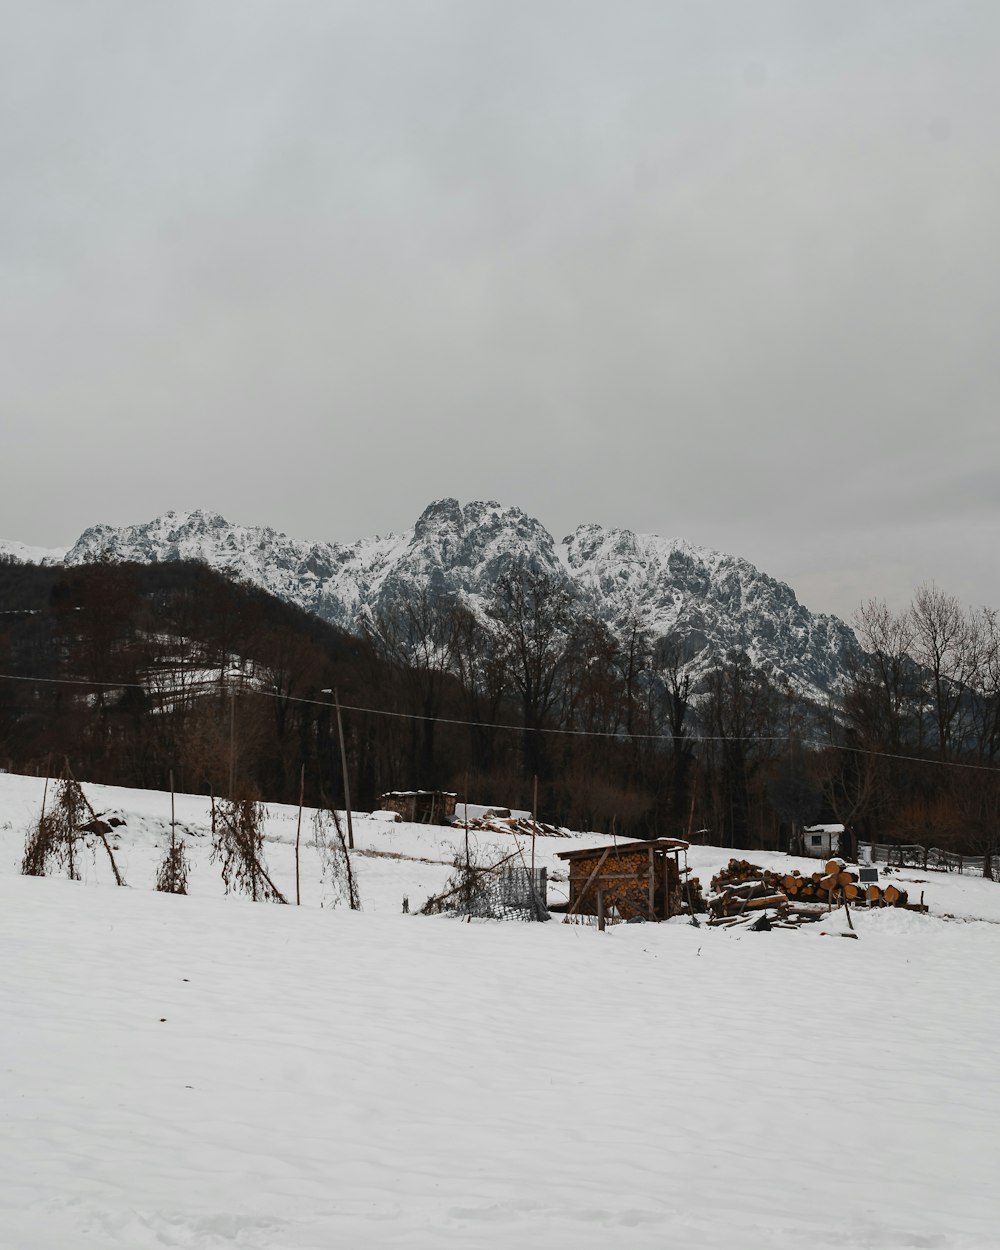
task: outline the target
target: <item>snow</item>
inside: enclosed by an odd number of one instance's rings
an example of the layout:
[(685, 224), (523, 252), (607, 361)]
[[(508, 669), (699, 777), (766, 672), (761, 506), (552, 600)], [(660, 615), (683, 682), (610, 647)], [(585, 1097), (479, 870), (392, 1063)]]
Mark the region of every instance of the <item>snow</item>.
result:
[[(23, 1250), (143, 1250), (158, 1247), (318, 1250), (333, 1247), (700, 1247), (929, 1247), (958, 1250), (996, 1245), (999, 1079), (992, 1061), (1000, 1028), (1000, 1000), (987, 989), (1000, 953), (1000, 885), (954, 874), (924, 876), (931, 916), (892, 910), (855, 913), (859, 941), (841, 941), (842, 912), (799, 932), (733, 933), (677, 922), (596, 930), (564, 924), (518, 925), (402, 915), (403, 893), (415, 907), (448, 877), (451, 846), (464, 831), (354, 818), (363, 913), (323, 909), (314, 853), (304, 854), (302, 908), (259, 905), (224, 895), (208, 859), (207, 804), (201, 796), (177, 796), (194, 863), (191, 897), (160, 896), (149, 889), (169, 820), (168, 794), (85, 786), (95, 807), (124, 814), (120, 853), (131, 889), (111, 888), (102, 854), (86, 858), (86, 882), (18, 876), (25, 825), (38, 814), (42, 780), (3, 774), (0, 783), (0, 1206), (0, 1245)], [(280, 887), (292, 891), (296, 809), (269, 807), (267, 858)], [(691, 864), (705, 882), (733, 851), (697, 846)], [(553, 868), (566, 839), (540, 839), (535, 854)], [(749, 857), (768, 868), (810, 863), (756, 852)], [(513, 849), (511, 835), (487, 834), (483, 849)]]
[(67, 554), (68, 548), (64, 547), (51, 548), (29, 545), (13, 540), (0, 540), (0, 557), (10, 557), (20, 563), (29, 563), (43, 565), (52, 565), (61, 563)]
[(453, 498), (432, 502), (412, 526), (398, 534), (360, 539), (348, 544), (296, 540), (269, 528), (232, 524), (211, 511), (169, 512), (146, 523), (117, 528), (99, 524), (85, 531), (65, 556), (68, 565), (90, 562), (112, 551), (116, 558), (143, 562), (197, 558), (224, 572), (235, 575), (357, 634), (397, 601), (428, 585), (451, 594), (479, 613), (504, 571), (526, 567), (543, 571), (576, 593), (580, 606), (616, 630), (627, 630), (637, 622), (657, 637), (677, 634), (694, 639), (699, 653), (693, 671), (700, 674), (710, 659), (737, 648), (805, 695), (821, 700), (843, 680), (843, 656), (857, 645), (851, 629), (834, 617), (808, 613), (788, 586), (761, 572), (746, 560), (683, 541), (584, 524), (560, 543), (536, 520), (517, 508), (490, 501), (461, 504)]

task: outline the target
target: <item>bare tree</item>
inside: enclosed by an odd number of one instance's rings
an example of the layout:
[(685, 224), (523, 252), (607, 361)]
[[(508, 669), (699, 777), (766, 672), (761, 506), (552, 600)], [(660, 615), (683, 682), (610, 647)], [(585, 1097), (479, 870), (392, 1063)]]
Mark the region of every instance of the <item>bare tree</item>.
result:
[(959, 601), (931, 584), (922, 586), (917, 590), (910, 612), (913, 635), (913, 658), (928, 672), (937, 751), (942, 759), (949, 759), (955, 747), (961, 745), (961, 714), (968, 705), (967, 697), (977, 678), (981, 655), (980, 637), (972, 619), (963, 610)]
[(984, 608), (971, 614), (971, 628), (975, 636), (978, 656), (974, 695), (970, 703), (970, 714), (977, 761), (981, 763), (993, 763), (1000, 754), (1000, 624), (996, 610)]
[(871, 599), (861, 605), (854, 617), (854, 626), (863, 651), (862, 655), (854, 657), (850, 698), (853, 706), (849, 709), (853, 725), (869, 744), (888, 750), (899, 750), (915, 722), (919, 686), (916, 666), (912, 657), (915, 635), (912, 612), (895, 613), (882, 601)]
[(497, 734), (496, 726), (508, 690), (509, 646), (507, 639), (495, 629), (484, 623), (465, 605), (455, 604), (453, 609), (456, 625), (454, 656), (456, 676), (461, 684), (468, 719), (473, 722), (470, 731), (472, 759), (477, 770), (484, 773), (492, 770), (495, 762)]
[(449, 596), (436, 594), (424, 587), (414, 593), (401, 608), (377, 612), (367, 621), (366, 632), (375, 652), (395, 668), (400, 688), (407, 696), (408, 709), (416, 714), (411, 720), (411, 767), (414, 782), (428, 787), (436, 784), (435, 736), (447, 683), (456, 666), (456, 653), (459, 645), (461, 624), (455, 601)]
[(542, 729), (558, 694), (558, 682), (567, 658), (567, 642), (573, 623), (573, 596), (558, 579), (547, 573), (529, 570), (506, 573), (498, 581), (489, 605), (490, 614), (507, 656), (509, 679), (519, 698), (525, 727), (524, 750), (526, 775), (545, 779), (549, 774), (549, 758)]
[(689, 729), (693, 703), (692, 650), (683, 640), (668, 635), (660, 640), (654, 652), (654, 667), (662, 682), (662, 699), (666, 725), (671, 735), (669, 813), (674, 829), (682, 828), (691, 789), (691, 775), (694, 762), (694, 741)]
[(718, 762), (715, 825), (726, 832), (732, 846), (751, 846), (753, 799), (758, 796), (762, 803), (764, 789), (762, 767), (776, 752), (776, 740), (782, 736), (780, 697), (767, 676), (752, 664), (744, 652), (732, 652), (708, 674), (703, 714), (709, 733), (716, 741), (707, 744), (709, 759)]

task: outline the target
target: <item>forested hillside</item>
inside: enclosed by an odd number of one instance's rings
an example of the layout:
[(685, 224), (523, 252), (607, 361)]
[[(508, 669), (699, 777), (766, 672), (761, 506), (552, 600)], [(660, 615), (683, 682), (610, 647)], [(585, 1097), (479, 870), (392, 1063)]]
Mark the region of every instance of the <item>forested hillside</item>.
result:
[(1000, 796), (995, 765), (1000, 748), (996, 626), (990, 614), (965, 613), (940, 591), (922, 591), (910, 612), (895, 616), (873, 605), (862, 616), (863, 643), (842, 702), (818, 708), (734, 650), (694, 675), (683, 639), (655, 638), (637, 625), (624, 635), (584, 612), (557, 580), (531, 569), (504, 573), (475, 613), (456, 596), (421, 591), (383, 614), (370, 614), (364, 638), (351, 635), (253, 586), (233, 581), (197, 562), (97, 563), (68, 567), (0, 564), (0, 764), (19, 771), (57, 770), (64, 758), (90, 781), (164, 788), (172, 770), (179, 789), (297, 802), (303, 772), (307, 802), (344, 801), (332, 693), (339, 692), (353, 802), (369, 809), (386, 789), (446, 787), (485, 801), (530, 808), (537, 777), (540, 816), (555, 823), (640, 836), (709, 831), (713, 842), (784, 849), (804, 823), (840, 819), (867, 837), (894, 838), (978, 852), (993, 848)]

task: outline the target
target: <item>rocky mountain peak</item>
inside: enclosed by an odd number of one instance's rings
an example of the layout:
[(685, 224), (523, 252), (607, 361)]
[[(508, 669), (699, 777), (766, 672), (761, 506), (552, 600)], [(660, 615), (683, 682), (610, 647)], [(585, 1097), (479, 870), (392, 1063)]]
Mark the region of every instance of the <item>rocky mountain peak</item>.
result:
[(236, 526), (214, 511), (168, 512), (146, 523), (118, 528), (99, 524), (87, 530), (65, 557), (68, 564), (111, 558), (151, 562), (195, 558), (252, 582), (348, 630), (360, 631), (373, 614), (393, 611), (421, 590), (457, 595), (474, 606), (486, 601), (501, 576), (517, 568), (551, 576), (571, 589), (579, 606), (619, 632), (637, 625), (655, 639), (670, 635), (682, 640), (700, 668), (731, 649), (745, 650), (755, 663), (817, 698), (840, 685), (848, 655), (857, 645), (851, 630), (837, 618), (809, 613), (787, 585), (762, 573), (746, 560), (676, 539), (583, 523), (558, 545), (540, 522), (518, 508), (491, 501), (460, 502), (450, 496), (430, 503), (408, 531), (348, 543), (303, 542), (266, 527)]

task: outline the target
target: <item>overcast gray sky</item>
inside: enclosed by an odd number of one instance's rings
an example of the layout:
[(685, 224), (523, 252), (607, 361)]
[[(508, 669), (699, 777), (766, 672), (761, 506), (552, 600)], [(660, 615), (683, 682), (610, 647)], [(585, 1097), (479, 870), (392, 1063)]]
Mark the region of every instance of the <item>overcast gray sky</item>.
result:
[(807, 606), (847, 616), (867, 596), (901, 604), (929, 578), (969, 602), (1000, 606), (1000, 470), (997, 230), (1000, 222), (1000, 6), (993, 0), (708, 0), (697, 4), (634, 0), (394, 0), (0, 0), (0, 405), (0, 537), (44, 545), (67, 543), (95, 521), (123, 524), (198, 505), (308, 539), (344, 540), (406, 527), (434, 497), (495, 498), (533, 513), (559, 538), (584, 520), (675, 536), (742, 555), (793, 585)]

